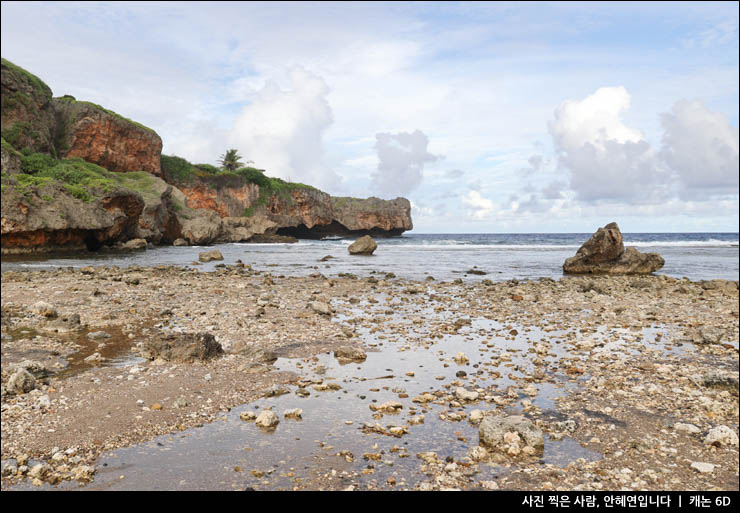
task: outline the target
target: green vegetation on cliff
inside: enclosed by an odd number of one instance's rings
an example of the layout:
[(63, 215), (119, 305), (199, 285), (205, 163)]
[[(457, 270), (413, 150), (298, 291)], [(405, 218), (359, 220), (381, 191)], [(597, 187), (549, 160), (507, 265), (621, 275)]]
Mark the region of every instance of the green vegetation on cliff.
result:
[(52, 92), (49, 86), (36, 76), (22, 68), (16, 65), (4, 58), (1, 59), (2, 66), (7, 67), (10, 71), (19, 76), (24, 78), (36, 89), (42, 92), (42, 93), (50, 98), (52, 96)]
[(117, 173), (111, 172), (101, 167), (78, 158), (59, 160), (47, 154), (39, 153), (22, 154), (22, 173), (10, 175), (3, 173), (3, 194), (10, 185), (15, 188), (20, 194), (28, 198), (33, 190), (52, 184), (58, 184), (64, 187), (69, 194), (85, 202), (89, 202), (108, 193), (117, 188), (124, 188), (138, 192), (145, 197), (155, 194), (152, 187), (155, 179), (151, 174), (145, 172)]
[(97, 109), (119, 119), (132, 124), (143, 129), (156, 134), (154, 130), (142, 124), (125, 117), (111, 110), (105, 108), (100, 105), (87, 101), (76, 100), (74, 96), (68, 95), (63, 95), (63, 96), (54, 98), (55, 101), (62, 102), (66, 102), (71, 104), (86, 105)]
[(190, 186), (200, 183), (216, 190), (224, 188), (239, 188), (251, 183), (259, 186), (259, 197), (251, 206), (245, 209), (244, 216), (253, 216), (258, 207), (266, 205), (270, 199), (275, 195), (288, 202), (292, 201), (291, 192), (295, 189), (301, 189), (318, 190), (313, 187), (305, 184), (285, 181), (281, 179), (266, 176), (263, 170), (251, 167), (244, 167), (231, 171), (221, 171), (214, 166), (206, 164), (192, 164), (181, 157), (161, 155), (161, 166), (165, 180), (178, 185)]

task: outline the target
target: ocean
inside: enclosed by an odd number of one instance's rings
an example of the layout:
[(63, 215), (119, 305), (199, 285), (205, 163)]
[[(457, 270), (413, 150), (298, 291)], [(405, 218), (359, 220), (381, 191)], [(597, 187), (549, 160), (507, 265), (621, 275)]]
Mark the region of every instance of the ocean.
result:
[[(437, 280), (450, 280), (460, 278), (465, 281), (551, 278), (558, 279), (563, 276), (562, 265), (593, 234), (589, 233), (548, 234), (426, 234), (407, 233), (399, 237), (376, 240), (379, 247), (371, 257), (349, 256), (347, 247), (354, 239), (303, 240), (293, 244), (264, 244), (234, 243), (184, 247), (163, 246), (132, 253), (103, 252), (71, 255), (9, 256), (2, 258), (2, 271), (51, 269), (61, 267), (108, 266), (141, 266), (174, 265), (191, 266), (200, 252), (214, 248), (221, 251), (225, 261), (192, 266), (201, 271), (213, 270), (218, 263), (233, 264), (240, 260), (257, 270), (268, 271), (275, 275), (302, 276), (317, 272), (330, 277), (346, 272), (358, 276), (392, 273), (398, 277), (421, 280), (431, 276)], [(738, 280), (740, 264), (738, 233), (623, 233), (625, 246), (635, 246), (642, 252), (656, 252), (666, 260), (665, 267), (656, 273), (679, 278), (686, 277), (692, 280), (727, 279)], [(333, 257), (325, 262), (318, 261), (325, 256)]]

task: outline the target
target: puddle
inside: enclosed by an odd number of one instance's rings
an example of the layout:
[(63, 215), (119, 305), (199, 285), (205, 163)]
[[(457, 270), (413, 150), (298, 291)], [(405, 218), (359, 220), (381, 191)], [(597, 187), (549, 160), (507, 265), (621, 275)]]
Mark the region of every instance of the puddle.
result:
[[(103, 328), (86, 328), (64, 337), (70, 339), (79, 347), (78, 351), (68, 356), (68, 366), (55, 376), (60, 379), (67, 378), (79, 374), (97, 366), (105, 366), (122, 367), (129, 366), (144, 362), (146, 359), (130, 354), (134, 342), (122, 330), (120, 326), (110, 326)], [(97, 332), (103, 332), (109, 334), (110, 338), (103, 338), (91, 339), (88, 335)], [(103, 360), (99, 363), (84, 360), (95, 353), (99, 353)]]
[[(499, 396), (532, 373), (531, 347), (545, 339), (551, 341), (549, 352), (542, 360), (552, 363), (569, 354), (566, 344), (551, 343), (568, 337), (566, 332), (517, 327), (487, 319), (474, 319), (463, 322), (458, 332), (445, 334), (430, 343), (427, 327), (394, 313), (389, 318), (410, 328), (388, 330), (356, 325), (355, 331), (374, 351), (368, 352), (366, 361), (342, 364), (329, 353), (302, 359), (277, 358), (275, 370), (296, 372), (304, 378), (298, 386), (285, 387), (289, 394), (264, 398), (235, 408), (210, 424), (103, 455), (97, 463), (95, 480), (83, 489), (96, 490), (242, 490), (344, 489), (350, 485), (357, 489), (413, 489), (416, 484), (432, 479), (423, 472), (418, 453), (434, 451), (441, 461), (457, 461), (471, 488), (481, 481), (494, 480), (508, 474), (513, 467), (550, 464), (563, 467), (581, 457), (592, 462), (602, 455), (585, 449), (574, 439), (546, 440), (544, 453), (525, 461), (515, 460), (502, 464), (489, 463), (469, 464), (468, 451), (479, 444), (478, 427), (466, 419), (473, 409), (492, 410), (497, 405), (483, 401), (462, 404), (448, 402), (417, 404), (412, 399), (425, 392), (452, 394), (457, 386)], [(531, 384), (539, 392), (534, 396), (522, 394), (508, 403), (505, 412), (530, 415), (540, 409), (544, 419), (557, 416), (556, 401), (578, 382), (549, 375), (546, 381)], [(247, 411), (258, 413), (271, 408), (281, 420), (273, 431), (266, 431), (238, 416)], [(398, 413), (378, 415), (369, 406), (396, 400), (403, 405)], [(284, 418), (283, 411), (296, 408), (304, 410), (302, 420)], [(365, 311), (359, 308), (337, 318), (338, 322), (348, 322)], [(389, 435), (390, 427), (405, 427), (408, 433), (398, 437)], [(337, 389), (314, 390), (313, 384), (337, 384)], [(459, 365), (453, 357), (463, 351), (470, 361)], [(363, 308), (384, 309), (389, 307), (381, 302)], [(56, 488), (78, 488), (77, 483), (64, 483)], [(410, 418), (424, 415), (423, 423), (411, 423)], [(438, 311), (436, 319), (452, 318)], [(307, 396), (297, 395), (298, 389), (310, 392)], [(378, 425), (384, 434), (367, 428)], [(426, 308), (415, 314), (430, 315)]]

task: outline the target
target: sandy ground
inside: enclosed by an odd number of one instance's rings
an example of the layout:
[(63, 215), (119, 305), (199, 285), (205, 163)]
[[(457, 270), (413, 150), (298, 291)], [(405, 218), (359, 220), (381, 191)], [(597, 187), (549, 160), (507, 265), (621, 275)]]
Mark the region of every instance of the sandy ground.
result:
[[(218, 420), (220, 414), (263, 395), (267, 388), (300, 380), (299, 372), (273, 372), (270, 362), (277, 356), (307, 358), (343, 347), (368, 349), (359, 333), (383, 333), (385, 338), (434, 350), (435, 339), (457, 332), (480, 341), (489, 361), (475, 370), (477, 378), (457, 383), (440, 383), (435, 397), (448, 416), (461, 415), (472, 422), (472, 408), (499, 415), (532, 390), (532, 385), (550, 382), (578, 383), (558, 402), (555, 416), (523, 401), (524, 411), (551, 438), (571, 436), (584, 447), (604, 455), (599, 461), (578, 460), (564, 467), (528, 463), (526, 446), (516, 443), (452, 464), (431, 455), (417, 460), (428, 479), (409, 486), (418, 489), (472, 488), (585, 490), (634, 490), (738, 489), (738, 283), (719, 281), (697, 283), (660, 276), (634, 277), (580, 277), (524, 282), (412, 282), (379, 274), (369, 278), (281, 277), (228, 265), (210, 274), (172, 267), (115, 269), (93, 268), (39, 272), (5, 272), (2, 277), (2, 433), (3, 489), (20, 482), (90, 481), (101, 453)], [(163, 333), (211, 333), (225, 350), (225, 355), (188, 363), (135, 357), (137, 350)], [(453, 394), (457, 384), (472, 390), (481, 378), (508, 373), (518, 371), (508, 390), (483, 390), (472, 405)], [(465, 469), (489, 463), (518, 464), (497, 483), (482, 483)], [(36, 377), (31, 392), (14, 390), (13, 376), (21, 363)], [(512, 353), (497, 349), (494, 338), (514, 340), (525, 335), (525, 349)], [(494, 319), (498, 328), (474, 332), (469, 319)], [(321, 481), (320, 487), (332, 489), (331, 481)], [(102, 361), (85, 361), (97, 352)], [(512, 363), (512, 355), (526, 363)]]

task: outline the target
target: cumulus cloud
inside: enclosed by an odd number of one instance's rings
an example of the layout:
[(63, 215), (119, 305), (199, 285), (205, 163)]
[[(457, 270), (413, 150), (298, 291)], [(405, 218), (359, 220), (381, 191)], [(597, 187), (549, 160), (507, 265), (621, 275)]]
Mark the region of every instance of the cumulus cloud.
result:
[(482, 196), (478, 190), (471, 190), (462, 198), (462, 202), (470, 208), (469, 213), (470, 217), (477, 219), (484, 219), (493, 211), (494, 207), (492, 201)]
[(738, 186), (739, 155), (738, 150), (739, 133), (737, 127), (731, 127), (727, 118), (719, 113), (709, 111), (700, 101), (681, 100), (675, 104), (670, 112), (661, 115), (661, 122), (664, 132), (660, 155), (672, 171), (676, 173), (681, 183), (681, 196), (699, 198), (714, 194), (731, 193), (737, 194)]
[(372, 183), (374, 188), (379, 191), (381, 196), (390, 197), (407, 194), (421, 184), (423, 177), (423, 171), (425, 163), (437, 161), (441, 156), (431, 154), (427, 150), (429, 141), (426, 135), (418, 129), (411, 133), (401, 132), (396, 134), (386, 133), (377, 133), (375, 147), (379, 161), (377, 171), (372, 174)]
[(630, 108), (631, 98), (624, 87), (603, 87), (581, 101), (568, 100), (562, 103), (555, 111), (554, 119), (547, 123), (558, 153), (558, 164), (571, 172), (570, 188), (577, 193), (578, 198), (585, 201), (610, 200), (645, 200), (660, 192), (661, 183), (665, 183), (664, 172), (654, 151), (638, 130), (625, 126), (620, 116)]
[(229, 139), (229, 146), (238, 149), (245, 158), (254, 161), (256, 166), (266, 169), (268, 175), (306, 183), (327, 189), (335, 189), (342, 179), (325, 165), (322, 136), (324, 132), (333, 122), (332, 110), (327, 100), (329, 88), (322, 78), (298, 67), (289, 72), (290, 90), (283, 90), (273, 81), (268, 81), (255, 96), (253, 101), (243, 109), (234, 122)]
[(522, 168), (522, 170), (526, 175), (530, 175), (538, 173), (548, 161), (546, 161), (542, 155), (536, 154), (529, 157), (527, 161), (529, 167)]

